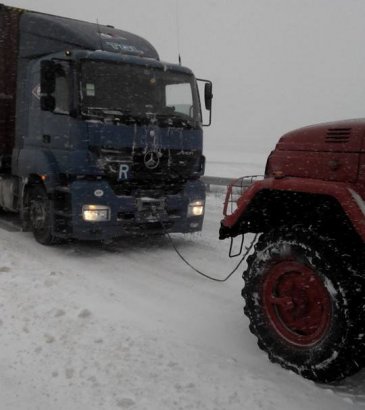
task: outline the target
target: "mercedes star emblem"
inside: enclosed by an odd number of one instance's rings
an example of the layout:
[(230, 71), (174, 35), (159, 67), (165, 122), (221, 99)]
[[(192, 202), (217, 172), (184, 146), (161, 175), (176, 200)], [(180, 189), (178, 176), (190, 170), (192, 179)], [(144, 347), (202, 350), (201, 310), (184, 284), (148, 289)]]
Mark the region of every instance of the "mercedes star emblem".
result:
[(153, 151), (149, 151), (145, 154), (144, 159), (144, 163), (146, 167), (147, 168), (151, 170), (157, 168), (160, 162), (160, 156), (158, 152)]

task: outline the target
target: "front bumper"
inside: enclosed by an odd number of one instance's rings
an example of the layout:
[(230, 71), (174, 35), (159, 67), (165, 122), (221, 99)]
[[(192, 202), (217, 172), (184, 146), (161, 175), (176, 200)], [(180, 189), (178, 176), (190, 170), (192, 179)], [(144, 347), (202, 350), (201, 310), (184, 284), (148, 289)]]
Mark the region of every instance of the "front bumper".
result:
[[(106, 181), (82, 181), (74, 181), (70, 186), (71, 218), (68, 229), (68, 237), (83, 240), (103, 240), (132, 235), (146, 235), (155, 233), (174, 232), (186, 233), (199, 231), (202, 229), (204, 214), (200, 216), (188, 216), (189, 204), (195, 201), (205, 201), (205, 186), (200, 180), (188, 181), (181, 193), (174, 195), (166, 195), (162, 197), (144, 196), (139, 197), (127, 196), (117, 196)], [(109, 207), (108, 220), (102, 221), (85, 221), (83, 217), (83, 208), (85, 204), (100, 205)]]

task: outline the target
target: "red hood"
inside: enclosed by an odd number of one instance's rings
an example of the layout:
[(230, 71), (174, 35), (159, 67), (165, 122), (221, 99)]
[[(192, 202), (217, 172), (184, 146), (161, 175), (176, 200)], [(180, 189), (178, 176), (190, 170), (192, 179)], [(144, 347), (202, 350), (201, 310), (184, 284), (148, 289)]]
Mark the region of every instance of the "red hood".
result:
[(266, 168), (266, 176), (282, 176), (346, 182), (353, 183), (362, 179), (365, 167), (360, 164), (365, 163), (365, 119), (357, 119), (313, 125), (289, 132), (282, 137), (269, 157)]
[(365, 133), (365, 119), (355, 119), (328, 123), (324, 123), (305, 127), (289, 132), (281, 137), (276, 147), (276, 150), (294, 151), (298, 151), (347, 152), (357, 152), (365, 150), (362, 140)]

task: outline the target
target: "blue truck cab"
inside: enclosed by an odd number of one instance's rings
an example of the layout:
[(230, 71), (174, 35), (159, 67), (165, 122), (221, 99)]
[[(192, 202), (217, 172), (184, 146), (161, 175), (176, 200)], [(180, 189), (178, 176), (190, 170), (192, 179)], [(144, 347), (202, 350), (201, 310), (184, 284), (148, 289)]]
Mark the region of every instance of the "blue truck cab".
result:
[[(205, 190), (200, 178), (204, 172), (202, 113), (197, 81), (190, 69), (179, 65), (161, 62), (155, 49), (149, 42), (136, 35), (111, 27), (0, 5), (0, 207), (5, 210), (19, 213), (24, 229), (33, 231), (36, 240), (43, 244), (50, 244), (63, 239), (106, 240), (126, 235), (171, 232), (193, 232), (201, 230), (204, 216)], [(200, 80), (204, 82), (205, 109), (211, 114), (212, 86), (210, 81)]]

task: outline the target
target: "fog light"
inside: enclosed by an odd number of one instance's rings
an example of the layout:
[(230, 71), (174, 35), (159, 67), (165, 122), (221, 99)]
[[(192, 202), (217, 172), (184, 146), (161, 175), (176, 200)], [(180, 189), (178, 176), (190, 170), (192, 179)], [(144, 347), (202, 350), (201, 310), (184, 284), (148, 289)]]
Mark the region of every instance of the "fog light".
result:
[(102, 205), (84, 205), (82, 210), (83, 218), (85, 221), (94, 222), (106, 221), (110, 220), (110, 207)]
[(204, 213), (204, 201), (194, 201), (190, 203), (188, 207), (188, 217), (197, 216), (202, 216)]

